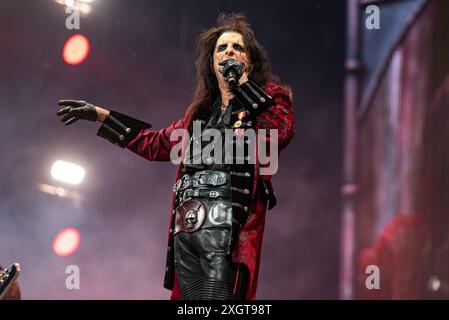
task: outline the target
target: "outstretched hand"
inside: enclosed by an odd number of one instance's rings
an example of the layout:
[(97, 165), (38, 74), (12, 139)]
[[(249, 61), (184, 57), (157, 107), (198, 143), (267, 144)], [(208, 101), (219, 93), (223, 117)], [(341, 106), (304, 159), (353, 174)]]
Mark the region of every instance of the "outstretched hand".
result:
[(80, 119), (96, 122), (97, 120), (97, 112), (95, 106), (85, 101), (73, 100), (61, 100), (57, 103), (62, 108), (57, 112), (57, 116), (62, 116), (60, 121), (66, 125), (70, 125), (74, 123)]

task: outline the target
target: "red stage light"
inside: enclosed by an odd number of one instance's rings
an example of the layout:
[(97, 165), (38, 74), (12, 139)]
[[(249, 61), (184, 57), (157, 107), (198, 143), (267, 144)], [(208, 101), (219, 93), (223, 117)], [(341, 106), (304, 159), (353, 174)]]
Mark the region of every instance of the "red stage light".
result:
[(59, 232), (55, 237), (53, 241), (53, 249), (56, 254), (60, 256), (68, 256), (74, 253), (78, 249), (80, 242), (80, 234), (78, 230), (74, 228), (66, 228)]
[(70, 37), (66, 42), (63, 49), (63, 58), (66, 63), (73, 65), (79, 64), (83, 62), (86, 58), (89, 52), (90, 48), (90, 44), (87, 38), (81, 34), (77, 34)]

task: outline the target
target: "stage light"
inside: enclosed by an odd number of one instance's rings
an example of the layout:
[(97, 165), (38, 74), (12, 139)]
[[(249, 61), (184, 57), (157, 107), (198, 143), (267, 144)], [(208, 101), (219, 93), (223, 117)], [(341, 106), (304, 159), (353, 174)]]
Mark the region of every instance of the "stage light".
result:
[(69, 189), (58, 186), (51, 185), (42, 183), (38, 183), (37, 185), (37, 189), (42, 192), (48, 194), (56, 196), (60, 198), (64, 198), (70, 200), (71, 200), (77, 205), (81, 204), (81, 203), (84, 199), (84, 198), (83, 194), (79, 193), (78, 191), (70, 190)]
[(91, 12), (91, 8), (89, 4), (85, 3), (80, 3), (79, 5), (79, 9), (82, 13), (87, 14)]
[(431, 276), (428, 282), (427, 286), (429, 291), (435, 292), (439, 290), (441, 286), (441, 282), (439, 278), (435, 276)]
[(59, 232), (55, 237), (53, 241), (53, 250), (57, 255), (62, 256), (68, 256), (74, 253), (78, 249), (80, 242), (80, 234), (78, 230), (74, 228), (66, 228)]
[(72, 8), (74, 10), (80, 11), (82, 14), (86, 14), (90, 13), (92, 9), (90, 4), (94, 1), (92, 0), (53, 0), (57, 3), (64, 6)]
[(77, 34), (70, 37), (66, 42), (63, 49), (63, 58), (66, 63), (73, 65), (79, 64), (83, 62), (86, 58), (89, 52), (90, 48), (90, 44), (87, 38), (81, 34)]
[(77, 184), (81, 183), (84, 178), (85, 174), (85, 170), (80, 166), (75, 164), (60, 160), (53, 163), (51, 170), (51, 175), (53, 179), (70, 184)]
[(73, 0), (65, 0), (64, 3), (66, 6), (73, 7), (73, 6), (75, 3), (75, 1)]

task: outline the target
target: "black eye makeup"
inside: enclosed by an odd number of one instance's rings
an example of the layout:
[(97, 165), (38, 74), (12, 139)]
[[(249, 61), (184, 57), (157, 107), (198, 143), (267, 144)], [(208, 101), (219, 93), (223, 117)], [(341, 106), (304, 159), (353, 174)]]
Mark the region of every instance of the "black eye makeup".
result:
[(221, 52), (225, 50), (227, 47), (227, 45), (223, 44), (221, 46), (220, 44), (217, 48), (217, 52)]
[(233, 46), (235, 50), (242, 52), (244, 52), (244, 51), (243, 47), (239, 44), (234, 44)]
[[(236, 51), (243, 52), (244, 52), (244, 49), (240, 44), (236, 43), (234, 45), (233, 43), (233, 47)], [(225, 50), (226, 50), (227, 46), (226, 44), (222, 44), (217, 47), (217, 52), (221, 52)]]

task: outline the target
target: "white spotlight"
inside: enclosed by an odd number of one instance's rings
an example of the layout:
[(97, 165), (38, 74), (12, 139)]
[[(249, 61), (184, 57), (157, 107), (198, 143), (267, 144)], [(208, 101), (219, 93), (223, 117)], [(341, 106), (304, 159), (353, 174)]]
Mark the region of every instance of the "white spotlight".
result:
[(73, 0), (65, 0), (65, 5), (71, 7), (73, 7), (75, 3), (75, 1)]
[(85, 170), (81, 166), (61, 160), (57, 160), (53, 165), (51, 171), (51, 175), (53, 179), (70, 184), (77, 184), (81, 183), (85, 175)]
[(82, 13), (87, 14), (91, 12), (91, 8), (89, 4), (85, 3), (80, 3), (79, 5), (79, 9)]

